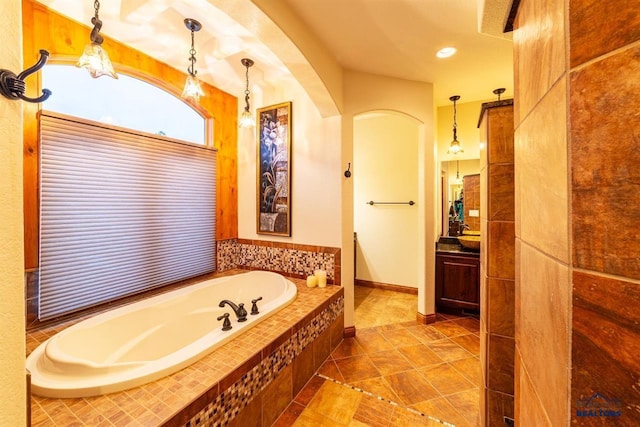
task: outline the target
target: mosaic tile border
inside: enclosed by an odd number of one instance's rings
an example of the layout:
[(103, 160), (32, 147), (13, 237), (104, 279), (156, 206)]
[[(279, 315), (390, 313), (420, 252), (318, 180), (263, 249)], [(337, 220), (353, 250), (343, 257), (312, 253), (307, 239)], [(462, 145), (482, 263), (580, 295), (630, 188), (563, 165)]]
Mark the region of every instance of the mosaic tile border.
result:
[(219, 271), (236, 268), (264, 270), (272, 271), (282, 274), (299, 278), (305, 278), (317, 269), (321, 269), (327, 271), (328, 282), (339, 285), (341, 272), (341, 252), (340, 248), (256, 240), (240, 239), (217, 240), (217, 267)]
[(296, 357), (322, 333), (328, 329), (331, 325), (344, 311), (344, 298), (341, 294), (323, 310), (295, 332), (273, 352), (253, 367), (237, 381), (218, 395), (213, 401), (208, 404), (188, 421), (185, 426), (189, 427), (200, 426), (209, 426), (218, 427), (225, 426), (238, 415), (241, 410), (249, 404), (258, 393), (266, 388), (276, 377), (280, 372), (293, 362)]

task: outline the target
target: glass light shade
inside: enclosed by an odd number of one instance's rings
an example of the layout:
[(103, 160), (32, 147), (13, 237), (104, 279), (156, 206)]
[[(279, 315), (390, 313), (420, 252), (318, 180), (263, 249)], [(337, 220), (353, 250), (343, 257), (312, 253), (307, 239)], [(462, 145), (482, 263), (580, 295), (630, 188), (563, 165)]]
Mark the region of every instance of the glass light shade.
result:
[(454, 139), (451, 143), (449, 148), (447, 152), (447, 154), (456, 154), (464, 152), (464, 151), (460, 143), (457, 139)]
[(196, 76), (190, 74), (187, 78), (185, 84), (182, 94), (182, 98), (191, 99), (197, 102), (201, 96), (205, 96), (198, 79)]
[(98, 44), (92, 43), (87, 45), (86, 45), (82, 55), (79, 59), (76, 65), (77, 67), (86, 68), (94, 79), (95, 78), (105, 75), (118, 79), (118, 77), (113, 67), (106, 51)]
[(250, 128), (255, 126), (254, 118), (250, 111), (246, 110), (244, 110), (240, 117), (239, 123), (239, 127), (244, 128)]

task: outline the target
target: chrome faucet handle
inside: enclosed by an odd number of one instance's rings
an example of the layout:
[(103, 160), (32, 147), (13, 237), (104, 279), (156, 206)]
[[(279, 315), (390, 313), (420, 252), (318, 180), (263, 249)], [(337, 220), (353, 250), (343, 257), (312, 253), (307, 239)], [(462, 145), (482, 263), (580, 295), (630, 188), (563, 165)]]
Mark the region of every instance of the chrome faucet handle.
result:
[(259, 310), (257, 304), (258, 301), (262, 300), (262, 297), (259, 297), (251, 301), (252, 303), (251, 315), (255, 315), (259, 314)]
[(224, 319), (223, 325), (222, 328), (223, 331), (227, 331), (231, 329), (232, 329), (231, 323), (229, 319), (229, 313), (225, 313), (217, 318), (218, 321)]

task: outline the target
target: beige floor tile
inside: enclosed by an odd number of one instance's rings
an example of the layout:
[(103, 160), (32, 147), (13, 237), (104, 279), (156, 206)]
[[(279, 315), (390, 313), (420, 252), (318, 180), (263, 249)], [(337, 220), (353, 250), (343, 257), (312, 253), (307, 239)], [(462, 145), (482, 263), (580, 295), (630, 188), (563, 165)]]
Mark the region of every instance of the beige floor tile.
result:
[(436, 329), (431, 326), (427, 325), (415, 325), (407, 328), (407, 330), (422, 342), (422, 343), (427, 344), (434, 341), (440, 340), (446, 338), (446, 336)]
[(417, 370), (411, 370), (383, 377), (390, 385), (400, 399), (400, 403), (407, 405), (412, 405), (422, 401), (432, 399), (440, 396), (437, 391)]
[(330, 418), (325, 416), (322, 414), (308, 408), (307, 407), (298, 417), (293, 425), (295, 427), (329, 427), (346, 426), (349, 424), (341, 424)]
[(445, 395), (452, 394), (475, 388), (475, 385), (469, 381), (451, 365), (447, 363), (429, 366), (421, 369), (419, 371), (436, 389), (440, 394)]
[(380, 377), (381, 375), (367, 355), (360, 355), (336, 360), (335, 362), (339, 371), (342, 375), (345, 381), (350, 384), (350, 383), (371, 378)]
[(455, 319), (454, 322), (462, 326), (470, 331), (470, 332), (475, 333), (479, 332), (480, 328), (480, 324), (478, 319), (473, 317), (465, 317), (467, 318)]
[(413, 365), (397, 350), (394, 349), (375, 353), (372, 353), (368, 355), (371, 360), (377, 369), (383, 376), (413, 369)]
[(478, 336), (474, 334), (469, 334), (465, 335), (462, 335), (449, 338), (464, 348), (472, 354), (477, 356), (480, 352), (480, 340)]
[(363, 348), (366, 353), (371, 353), (394, 349), (393, 348), (393, 344), (386, 340), (383, 335), (379, 333), (374, 331), (369, 333), (364, 334), (356, 335), (355, 339), (359, 345)]
[(303, 413), (310, 410), (332, 420), (341, 425), (347, 425), (353, 417), (362, 398), (363, 394), (354, 390), (349, 387), (327, 380), (317, 392)]
[(387, 381), (383, 377), (379, 377), (355, 382), (352, 385), (367, 392), (371, 394), (396, 403), (400, 402), (399, 398)]
[(399, 347), (396, 349), (404, 355), (407, 359), (415, 368), (419, 368), (435, 364), (438, 364), (444, 362), (441, 358), (424, 344), (419, 344), (415, 345)]
[(444, 339), (442, 340), (434, 341), (427, 344), (428, 347), (442, 359), (448, 362), (459, 359), (467, 358), (473, 355), (454, 342), (449, 339)]
[(381, 332), (385, 339), (396, 347), (412, 345), (418, 344), (422, 343), (411, 332), (404, 328), (400, 329), (397, 329), (382, 331)]
[(437, 322), (431, 325), (433, 327), (443, 334), (448, 337), (452, 337), (469, 334), (468, 330), (454, 321), (447, 321), (443, 322)]
[(428, 426), (429, 427), (442, 427), (441, 423), (431, 419), (429, 417), (421, 415), (402, 407), (396, 407), (393, 412), (390, 426), (399, 427)]
[(336, 364), (334, 360), (329, 357), (321, 366), (318, 371), (318, 373), (327, 377), (343, 382), (345, 381)]
[(365, 350), (360, 346), (355, 338), (346, 338), (338, 345), (331, 355), (335, 359), (337, 359), (357, 355), (365, 353)]
[(392, 408), (391, 404), (383, 402), (376, 398), (365, 394), (362, 398), (354, 415), (353, 420), (369, 426), (388, 426), (391, 420)]
[(446, 396), (445, 397), (460, 414), (470, 423), (475, 426), (479, 424), (479, 392), (477, 388), (472, 390), (468, 390), (458, 393)]
[(478, 387), (480, 386), (482, 379), (481, 374), (481, 368), (479, 358), (475, 357), (471, 357), (453, 361), (449, 363), (460, 372), (469, 380), (473, 383)]
[(425, 401), (412, 406), (414, 408), (422, 413), (433, 417), (443, 422), (449, 423), (457, 427), (471, 427), (471, 424), (443, 397), (439, 397), (434, 399)]

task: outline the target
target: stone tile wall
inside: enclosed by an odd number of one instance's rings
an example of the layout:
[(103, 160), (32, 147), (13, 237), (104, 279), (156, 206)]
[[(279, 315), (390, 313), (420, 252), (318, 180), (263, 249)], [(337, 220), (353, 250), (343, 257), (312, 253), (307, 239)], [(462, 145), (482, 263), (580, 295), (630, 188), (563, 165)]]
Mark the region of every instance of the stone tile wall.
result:
[[(640, 214), (639, 131), (631, 124), (640, 121), (637, 112), (640, 105), (640, 14), (637, 2), (599, 2), (591, 0), (522, 0), (517, 15), (514, 36), (516, 120), (516, 339), (516, 416), (520, 426), (599, 425), (610, 422), (620, 425), (640, 425), (640, 413), (635, 404), (638, 400), (637, 383), (640, 378), (640, 362), (636, 356), (640, 351), (640, 330), (637, 309), (640, 299), (640, 242), (637, 238), (635, 220)], [(585, 417), (579, 415), (586, 401), (597, 393), (609, 399), (612, 412), (621, 411), (612, 419), (601, 415)]]

